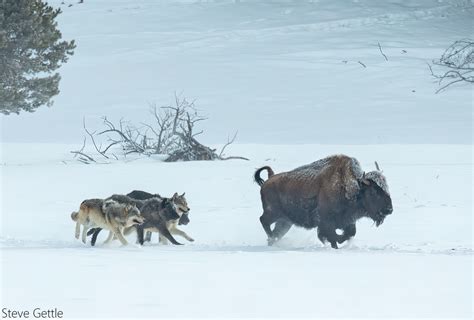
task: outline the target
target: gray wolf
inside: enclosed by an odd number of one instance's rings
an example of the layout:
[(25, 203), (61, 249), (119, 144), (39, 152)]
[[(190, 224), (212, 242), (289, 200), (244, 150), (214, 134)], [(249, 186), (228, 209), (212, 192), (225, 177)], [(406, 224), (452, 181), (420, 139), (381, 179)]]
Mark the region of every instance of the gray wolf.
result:
[[(188, 241), (192, 242), (195, 240), (185, 232), (177, 228), (178, 225), (186, 225), (190, 222), (189, 217), (189, 213), (190, 209), (188, 205), (185, 197), (185, 193), (179, 196), (176, 192), (170, 200), (173, 204), (180, 215), (180, 218), (177, 220), (168, 220), (166, 226), (170, 233), (174, 235), (178, 235), (184, 238)], [(164, 244), (168, 244), (168, 239), (160, 233), (159, 238), (160, 243)], [(151, 233), (150, 236), (151, 239)]]
[(168, 223), (171, 221), (178, 221), (182, 213), (171, 199), (166, 198), (160, 201), (156, 198), (151, 198), (141, 207), (141, 211), (146, 220), (143, 224), (136, 226), (137, 234), (137, 240), (142, 246), (144, 242), (144, 232), (158, 232), (172, 243), (176, 245), (182, 245), (174, 239), (168, 228)]
[(144, 191), (138, 190), (134, 190), (126, 195), (128, 196), (128, 197), (139, 200), (146, 200), (154, 197), (159, 198), (163, 198), (158, 194), (152, 194)]

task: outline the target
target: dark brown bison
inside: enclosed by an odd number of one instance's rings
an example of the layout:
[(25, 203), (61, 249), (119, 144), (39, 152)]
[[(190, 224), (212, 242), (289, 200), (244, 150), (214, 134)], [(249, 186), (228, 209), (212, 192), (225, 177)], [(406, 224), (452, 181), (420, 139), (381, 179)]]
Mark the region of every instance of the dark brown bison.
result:
[[(358, 161), (354, 158), (343, 155), (335, 155), (314, 162), (287, 172), (275, 174), (271, 168), (267, 166), (258, 169), (254, 175), (255, 180), (261, 187), (261, 199), (264, 212), (260, 218), (261, 223), (268, 237), (269, 245), (282, 238), (289, 230), (293, 224), (307, 229), (318, 228), (318, 237), (322, 242), (329, 241), (332, 247), (338, 249), (337, 243), (342, 243), (356, 235), (356, 222), (359, 218), (366, 217), (371, 218), (375, 223), (377, 227), (382, 224), (386, 216), (393, 212), (392, 203), (385, 177), (379, 169), (377, 164), (377, 171), (363, 172)], [(264, 181), (260, 175), (265, 169), (268, 174), (268, 180)], [(275, 222), (274, 230), (270, 227)], [(343, 230), (339, 235), (337, 229)]]

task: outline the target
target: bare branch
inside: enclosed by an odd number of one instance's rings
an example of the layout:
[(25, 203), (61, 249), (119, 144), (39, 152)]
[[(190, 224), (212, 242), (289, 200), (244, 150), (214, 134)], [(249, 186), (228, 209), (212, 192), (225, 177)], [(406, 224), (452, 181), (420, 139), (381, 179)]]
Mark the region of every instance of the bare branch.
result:
[(243, 160), (249, 161), (249, 159), (245, 157), (237, 156), (230, 156), (228, 157), (220, 158), (220, 160), (230, 160), (234, 159)]
[(378, 42), (378, 45), (380, 53), (382, 54), (386, 61), (388, 61), (388, 58), (387, 57), (382, 50), (382, 46), (381, 48), (380, 42)]
[[(90, 138), (96, 151), (108, 160), (110, 156), (119, 159), (115, 154), (109, 154), (114, 146), (120, 146), (125, 157), (135, 153), (140, 155), (165, 154), (169, 155), (166, 161), (214, 160), (247, 159), (242, 157), (229, 157), (223, 158), (225, 148), (236, 140), (237, 132), (230, 139), (230, 136), (218, 155), (214, 150), (200, 143), (196, 137), (203, 133), (203, 129), (196, 132), (196, 124), (208, 119), (198, 112), (194, 105), (195, 101), (191, 102), (175, 93), (174, 105), (158, 107), (154, 104), (150, 105), (150, 111), (153, 116), (153, 123), (143, 122), (136, 126), (122, 119), (118, 122), (112, 122), (107, 117), (103, 116), (103, 126), (100, 131), (91, 132), (87, 129), (84, 121), (84, 130)], [(76, 152), (79, 161), (92, 161)], [(77, 152), (83, 152), (85, 145), (85, 141), (82, 149)], [(102, 140), (97, 139), (104, 136)]]
[(109, 158), (97, 145), (94, 137), (95, 131), (91, 133), (92, 132), (89, 132), (86, 126), (85, 118), (83, 118), (83, 127), (85, 131), (89, 136), (91, 140), (96, 151), (104, 157), (104, 158), (109, 159)]
[(231, 139), (228, 136), (227, 142), (222, 148), (218, 156), (220, 158), (222, 158), (224, 150), (225, 150), (225, 148), (234, 142), (236, 138), (238, 132), (236, 131)]
[(434, 78), (438, 79), (438, 83), (440, 87), (435, 93), (439, 93), (455, 83), (465, 82), (470, 83), (474, 83), (474, 40), (464, 39), (456, 41), (445, 50), (440, 59), (432, 62), (433, 66), (444, 69), (441, 73), (436, 73), (433, 69), (432, 65), (428, 64), (430, 69), (431, 74)]

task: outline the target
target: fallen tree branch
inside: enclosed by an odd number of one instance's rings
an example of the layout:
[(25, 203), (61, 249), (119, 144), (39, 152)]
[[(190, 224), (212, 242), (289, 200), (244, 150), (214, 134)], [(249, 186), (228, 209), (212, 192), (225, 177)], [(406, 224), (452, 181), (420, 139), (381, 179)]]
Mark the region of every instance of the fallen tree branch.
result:
[[(196, 125), (208, 119), (199, 114), (194, 105), (194, 101), (190, 102), (175, 94), (175, 105), (158, 108), (154, 105), (150, 105), (154, 123), (140, 122), (141, 126), (137, 127), (121, 119), (117, 125), (104, 116), (102, 119), (104, 128), (100, 132), (95, 131), (91, 132), (87, 128), (83, 119), (83, 129), (89, 137), (96, 151), (105, 158), (109, 160), (111, 147), (120, 146), (124, 156), (135, 154), (148, 156), (155, 154), (168, 155), (165, 161), (218, 160), (238, 159), (249, 160), (240, 156), (224, 157), (224, 150), (236, 140), (237, 132), (231, 137), (229, 137), (218, 155), (215, 150), (202, 144), (195, 138), (204, 132), (204, 130), (195, 131)], [(75, 154), (83, 153), (85, 142), (82, 149)], [(115, 154), (111, 154), (115, 159), (119, 159)], [(88, 161), (93, 161), (86, 158), (81, 159)]]
[(380, 53), (382, 54), (386, 61), (388, 61), (388, 59), (386, 55), (384, 53), (380, 44), (380, 42), (378, 42), (378, 45)]
[[(445, 50), (440, 59), (432, 61), (432, 65), (428, 64), (432, 76), (438, 80), (438, 84), (440, 87), (435, 93), (439, 93), (454, 84), (462, 82), (469, 83), (474, 83), (474, 40), (465, 39), (456, 41)], [(436, 72), (433, 67), (434, 66), (443, 71), (440, 72)]]

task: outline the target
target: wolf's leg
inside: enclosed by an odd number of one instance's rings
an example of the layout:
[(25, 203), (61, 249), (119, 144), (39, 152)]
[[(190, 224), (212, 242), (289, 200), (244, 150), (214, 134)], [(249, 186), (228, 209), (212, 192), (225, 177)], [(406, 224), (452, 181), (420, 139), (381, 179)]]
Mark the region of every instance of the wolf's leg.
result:
[(194, 239), (190, 237), (187, 233), (175, 227), (176, 228), (172, 228), (170, 231), (171, 234), (176, 235), (182, 236), (182, 237), (191, 242), (195, 241), (194, 240)]
[(109, 231), (109, 234), (107, 238), (104, 242), (104, 244), (110, 243), (113, 239), (114, 233), (113, 231)]
[(169, 243), (168, 239), (167, 239), (159, 233), (159, 243), (163, 245), (168, 245)]
[(78, 222), (76, 222), (75, 233), (75, 238), (78, 239), (79, 239), (80, 234), (80, 230), (81, 224)]
[(82, 241), (85, 245), (86, 243), (86, 242), (88, 227), (85, 225), (83, 225), (82, 237)]
[(93, 233), (92, 235), (91, 242), (91, 246), (95, 246), (96, 241), (99, 233), (101, 232), (102, 228), (95, 228)]
[(119, 239), (123, 246), (124, 245), (128, 245), (128, 243), (126, 239), (124, 237), (120, 229), (120, 227), (114, 227), (114, 229), (113, 231), (116, 237)]
[(166, 238), (172, 243), (176, 245), (182, 245), (182, 244), (176, 241), (164, 224), (160, 224), (159, 226), (158, 224), (158, 229), (161, 235), (162, 235)]
[(148, 231), (147, 230), (145, 237), (145, 238), (144, 240), (148, 242), (151, 242), (152, 232)]
[(144, 229), (141, 225), (137, 226), (137, 242), (141, 245), (143, 245), (144, 241)]
[(130, 226), (132, 227), (127, 227), (122, 230), (124, 231), (122, 231), (124, 236), (127, 236), (133, 232), (135, 228), (134, 226)]

